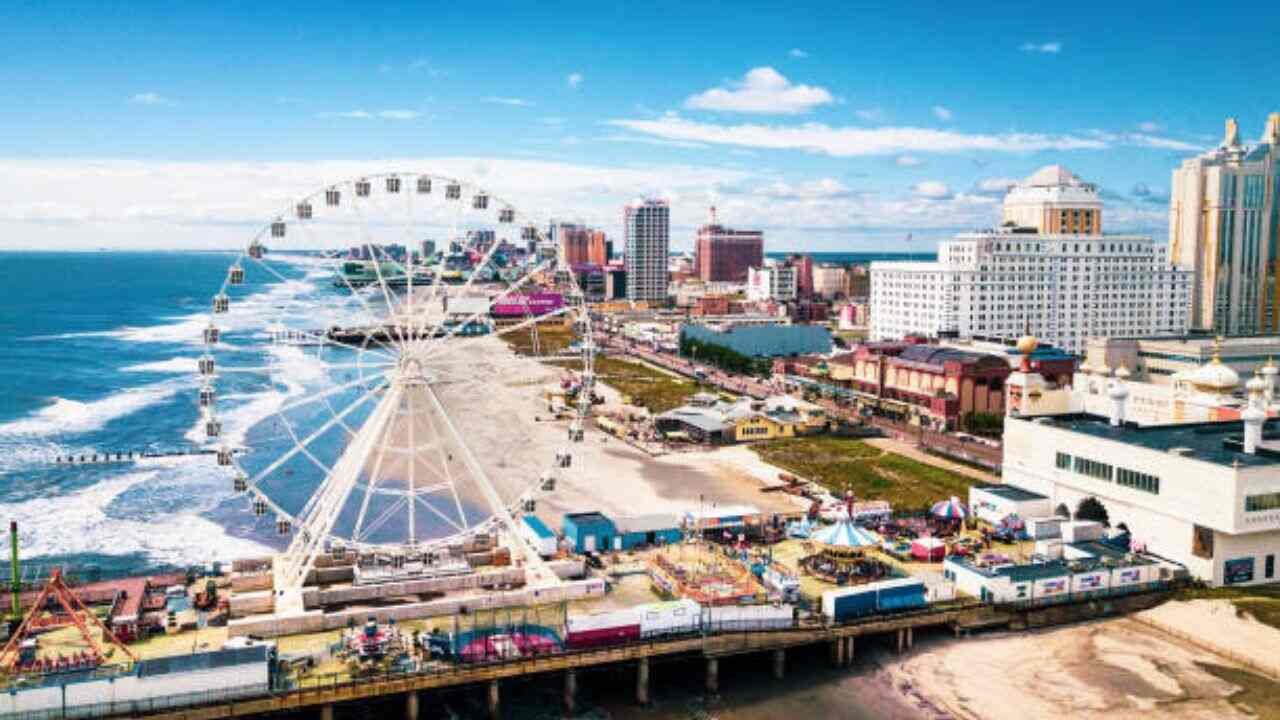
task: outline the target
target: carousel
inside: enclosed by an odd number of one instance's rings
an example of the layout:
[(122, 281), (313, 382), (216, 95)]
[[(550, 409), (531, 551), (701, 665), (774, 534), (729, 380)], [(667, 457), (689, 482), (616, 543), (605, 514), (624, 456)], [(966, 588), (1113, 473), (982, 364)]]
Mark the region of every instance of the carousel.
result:
[(800, 563), (805, 572), (823, 581), (839, 585), (856, 584), (873, 581), (889, 574), (889, 567), (879, 559), (869, 555), (869, 551), (880, 548), (880, 538), (876, 533), (860, 526), (848, 518), (854, 516), (851, 511), (845, 518), (812, 534), (811, 543), (817, 551), (802, 558)]

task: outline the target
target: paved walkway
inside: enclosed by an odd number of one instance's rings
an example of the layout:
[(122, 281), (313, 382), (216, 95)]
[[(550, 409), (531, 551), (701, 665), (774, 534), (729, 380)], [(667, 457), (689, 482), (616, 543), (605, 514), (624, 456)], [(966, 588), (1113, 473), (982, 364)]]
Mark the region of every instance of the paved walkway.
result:
[(864, 439), (867, 444), (908, 457), (923, 463), (951, 471), (988, 483), (1000, 483), (1001, 479), (989, 472), (960, 463), (954, 462), (922, 450), (913, 444), (886, 437)]

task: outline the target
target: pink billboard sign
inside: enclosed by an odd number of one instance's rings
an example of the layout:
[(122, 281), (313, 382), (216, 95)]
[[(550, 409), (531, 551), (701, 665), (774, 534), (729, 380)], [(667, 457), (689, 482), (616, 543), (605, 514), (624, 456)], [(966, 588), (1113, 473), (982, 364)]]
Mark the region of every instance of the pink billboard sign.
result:
[(491, 308), (491, 315), (495, 317), (523, 317), (529, 315), (539, 316), (557, 311), (564, 307), (563, 295), (556, 293), (528, 293), (508, 296), (494, 303)]

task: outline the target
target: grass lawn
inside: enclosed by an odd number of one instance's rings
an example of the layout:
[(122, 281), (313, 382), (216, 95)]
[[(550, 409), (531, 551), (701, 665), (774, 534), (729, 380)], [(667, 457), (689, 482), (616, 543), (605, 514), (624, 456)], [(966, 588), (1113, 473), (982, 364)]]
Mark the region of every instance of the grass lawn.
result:
[(1280, 630), (1280, 585), (1273, 584), (1265, 586), (1204, 588), (1195, 587), (1182, 589), (1174, 597), (1179, 600), (1206, 599), (1224, 599), (1231, 600), (1238, 610), (1252, 615), (1260, 622)]
[(840, 497), (849, 489), (860, 499), (880, 499), (890, 501), (896, 510), (924, 509), (933, 503), (954, 496), (966, 499), (968, 487), (979, 482), (960, 474), (877, 448), (855, 439), (817, 436), (771, 441), (753, 445), (752, 449), (765, 461), (820, 483)]
[(693, 381), (657, 370), (647, 365), (611, 357), (601, 356), (595, 359), (595, 370), (598, 380), (630, 398), (631, 404), (646, 408), (652, 413), (657, 414), (685, 404), (689, 398), (698, 391), (698, 385)]
[(1245, 670), (1227, 667), (1202, 662), (1197, 664), (1204, 670), (1217, 677), (1240, 687), (1242, 689), (1227, 698), (1232, 704), (1243, 709), (1260, 718), (1280, 718), (1280, 684), (1264, 677)]
[[(547, 323), (536, 327), (538, 344), (537, 355), (549, 355), (561, 353), (573, 343), (577, 337), (572, 328), (564, 324), (552, 323)], [(535, 328), (530, 327), (506, 333), (501, 336), (515, 352), (521, 355), (534, 355), (534, 334)]]

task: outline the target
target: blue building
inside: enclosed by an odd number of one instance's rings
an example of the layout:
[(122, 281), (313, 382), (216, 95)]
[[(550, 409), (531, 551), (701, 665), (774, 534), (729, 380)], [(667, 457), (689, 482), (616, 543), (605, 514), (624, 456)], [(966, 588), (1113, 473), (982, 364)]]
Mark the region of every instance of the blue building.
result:
[(682, 338), (720, 345), (747, 357), (775, 357), (830, 353), (832, 348), (831, 332), (825, 326), (811, 325), (743, 325), (719, 331), (698, 324), (685, 324), (681, 331)]
[(617, 518), (614, 523), (620, 539), (620, 549), (627, 550), (642, 545), (663, 545), (679, 543), (683, 536), (675, 514), (651, 514), (649, 515)]
[(562, 531), (565, 538), (571, 542), (575, 551), (579, 553), (603, 551), (613, 549), (615, 538), (618, 534), (614, 522), (599, 512), (567, 513), (562, 521)]

